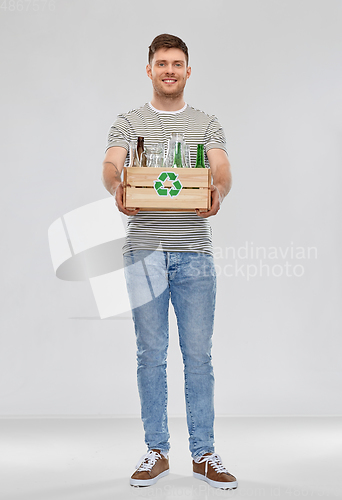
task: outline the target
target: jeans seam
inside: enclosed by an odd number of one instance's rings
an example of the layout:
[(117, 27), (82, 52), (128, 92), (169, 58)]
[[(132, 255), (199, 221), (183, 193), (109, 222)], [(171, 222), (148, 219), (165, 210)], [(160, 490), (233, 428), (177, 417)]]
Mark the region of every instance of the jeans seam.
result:
[(190, 438), (191, 440), (193, 435), (194, 435), (195, 429), (194, 421), (189, 400), (188, 392), (188, 388), (187, 377), (186, 373), (184, 373), (185, 385), (185, 390), (186, 402), (190, 419), (191, 423), (191, 432), (189, 428), (189, 432)]
[(166, 357), (165, 361), (164, 378), (164, 392), (165, 396), (164, 403), (164, 413), (165, 431), (167, 431), (167, 438), (169, 441), (168, 422), (167, 408), (168, 400), (168, 394), (167, 373), (167, 356), (169, 344), (169, 336), (166, 345)]

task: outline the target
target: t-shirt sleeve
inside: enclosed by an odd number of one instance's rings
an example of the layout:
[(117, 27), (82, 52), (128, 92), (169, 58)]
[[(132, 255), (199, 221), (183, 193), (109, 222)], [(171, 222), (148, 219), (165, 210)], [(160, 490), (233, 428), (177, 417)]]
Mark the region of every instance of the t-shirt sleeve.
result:
[(228, 154), (225, 134), (223, 129), (217, 118), (213, 116), (208, 126), (205, 136), (205, 149), (207, 153), (211, 149), (222, 149)]
[(107, 144), (105, 151), (106, 151), (111, 147), (117, 146), (124, 147), (129, 152), (129, 143), (131, 139), (131, 133), (128, 121), (123, 117), (119, 115), (116, 120), (110, 128), (108, 133), (108, 137)]

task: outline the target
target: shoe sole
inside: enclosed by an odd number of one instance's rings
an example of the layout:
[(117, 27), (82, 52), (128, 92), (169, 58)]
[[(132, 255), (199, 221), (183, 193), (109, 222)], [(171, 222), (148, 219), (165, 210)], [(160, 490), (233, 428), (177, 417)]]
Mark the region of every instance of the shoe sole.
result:
[(141, 487), (146, 486), (150, 486), (154, 484), (161, 478), (169, 474), (169, 469), (167, 469), (155, 477), (148, 480), (144, 480), (134, 479), (130, 478), (130, 485), (133, 486), (139, 486)]
[(215, 488), (225, 489), (235, 489), (239, 486), (237, 481), (227, 482), (221, 482), (212, 480), (205, 476), (201, 474), (193, 472), (193, 476), (198, 479), (201, 480), (205, 481), (211, 486)]

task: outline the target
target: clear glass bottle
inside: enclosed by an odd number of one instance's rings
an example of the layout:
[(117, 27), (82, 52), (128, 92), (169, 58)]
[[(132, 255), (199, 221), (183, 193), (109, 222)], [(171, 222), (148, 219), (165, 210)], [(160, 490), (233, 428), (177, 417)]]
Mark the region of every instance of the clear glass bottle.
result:
[(138, 158), (137, 149), (137, 141), (130, 141), (129, 147), (130, 147), (129, 153), (130, 157), (129, 167), (140, 167), (140, 163)]
[(178, 133), (172, 133), (169, 140), (168, 145), (168, 149), (165, 164), (165, 168), (182, 168), (186, 165), (185, 158), (184, 149), (185, 145), (184, 134)]
[(190, 146), (187, 144), (185, 144), (185, 167), (187, 168), (191, 168), (191, 161)]
[(166, 168), (172, 168), (173, 164), (174, 152), (174, 148), (175, 140), (174, 138), (175, 134), (171, 134), (170, 138), (168, 139), (168, 143), (167, 152), (164, 164), (165, 169)]

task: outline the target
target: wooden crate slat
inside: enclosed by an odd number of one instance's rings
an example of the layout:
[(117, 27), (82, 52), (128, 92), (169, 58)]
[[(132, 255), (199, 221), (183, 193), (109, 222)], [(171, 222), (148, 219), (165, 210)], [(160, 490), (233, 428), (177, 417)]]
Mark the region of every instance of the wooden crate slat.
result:
[[(130, 186), (141, 187), (153, 187), (154, 185), (154, 181), (158, 179), (157, 178), (153, 179), (146, 179), (142, 180), (138, 178), (133, 178), (129, 177), (127, 182)], [(178, 178), (180, 181), (183, 187), (208, 187), (208, 179), (202, 179), (198, 180), (186, 179)], [(168, 187), (173, 183), (170, 181), (166, 181), (165, 184), (166, 187)]]
[(153, 188), (142, 188), (126, 187), (126, 208), (145, 208), (149, 207), (154, 208), (175, 209), (173, 210), (182, 209), (196, 209), (194, 208), (204, 209), (208, 208), (208, 188), (192, 189), (185, 189), (180, 192), (177, 197), (171, 198), (170, 196), (160, 197)]
[[(154, 187), (154, 182), (162, 172), (169, 171), (161, 168), (149, 168), (129, 167), (126, 169), (127, 173), (127, 184), (133, 186), (147, 186)], [(171, 169), (169, 170), (178, 174), (178, 178), (184, 187), (206, 187), (210, 185), (211, 178), (210, 177), (210, 169)]]

